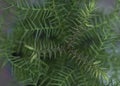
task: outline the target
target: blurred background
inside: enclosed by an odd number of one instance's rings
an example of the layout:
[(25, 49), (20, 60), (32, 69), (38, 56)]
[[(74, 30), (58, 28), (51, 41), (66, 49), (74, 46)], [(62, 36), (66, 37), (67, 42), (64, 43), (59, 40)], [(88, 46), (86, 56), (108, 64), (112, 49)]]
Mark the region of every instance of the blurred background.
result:
[[(0, 67), (1, 66), (3, 66), (0, 70), (0, 86), (19, 86), (16, 81), (15, 79), (11, 74), (11, 68), (9, 63), (6, 63), (8, 64), (4, 66), (2, 65), (1, 65), (4, 61), (5, 64), (4, 58), (0, 58)], [(8, 6), (8, 5), (4, 0), (0, 0), (0, 17), (3, 18), (4, 18), (4, 23), (2, 23), (2, 25), (4, 29), (4, 32), (7, 36), (8, 34), (8, 33), (11, 29), (11, 28), (14, 23), (14, 18), (15, 20), (14, 15), (14, 13), (13, 15), (11, 10), (8, 14), (7, 12), (6, 14), (5, 9), (2, 8), (7, 8)], [(105, 12), (103, 13), (108, 14), (113, 11), (115, 4), (115, 0), (98, 0), (97, 4), (96, 5), (99, 10), (100, 11)], [(118, 52), (120, 52), (120, 45), (118, 48)]]

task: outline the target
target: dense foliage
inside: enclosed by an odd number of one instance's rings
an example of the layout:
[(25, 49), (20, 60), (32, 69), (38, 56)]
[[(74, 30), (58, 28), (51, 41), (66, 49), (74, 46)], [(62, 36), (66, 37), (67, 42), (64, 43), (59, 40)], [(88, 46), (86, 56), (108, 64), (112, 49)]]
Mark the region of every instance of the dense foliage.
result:
[[(16, 22), (14, 26), (11, 30), (12, 30), (11, 34), (3, 37), (2, 31), (2, 27), (0, 28), (1, 32), (1, 36), (0, 41), (1, 41), (0, 48), (2, 53), (0, 56), (7, 57), (7, 60), (11, 63), (13, 71), (11, 72), (16, 76), (18, 81), (22, 82), (26, 86), (116, 86), (120, 86), (117, 83), (119, 79), (119, 76), (117, 76), (118, 71), (120, 70), (119, 65), (120, 67), (119, 60), (120, 60), (119, 55), (115, 53), (115, 48), (119, 42), (120, 38), (119, 33), (116, 33), (115, 28), (116, 24), (119, 19), (119, 6), (120, 0), (116, 1), (115, 10), (109, 14), (105, 14), (97, 11), (96, 4), (96, 0), (49, 0), (45, 1), (39, 0), (38, 2), (34, 2), (34, 4), (32, 0), (6, 0), (10, 5), (10, 9), (15, 9), (12, 11), (16, 17)], [(112, 64), (112, 72), (115, 73), (109, 75), (108, 73), (111, 68)]]

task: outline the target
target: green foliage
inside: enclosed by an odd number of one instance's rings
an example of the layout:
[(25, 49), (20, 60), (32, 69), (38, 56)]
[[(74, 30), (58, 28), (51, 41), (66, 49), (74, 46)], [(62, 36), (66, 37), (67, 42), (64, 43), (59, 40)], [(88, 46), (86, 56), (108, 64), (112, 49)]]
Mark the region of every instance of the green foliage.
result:
[[(5, 44), (8, 46), (0, 48), (5, 50), (5, 55), (7, 55), (8, 60), (12, 65), (13, 73), (17, 78), (17, 80), (21, 82), (26, 86), (30, 84), (33, 86), (107, 86), (111, 86), (113, 82), (109, 83), (110, 79), (107, 73), (110, 69), (109, 62), (111, 60), (110, 56), (113, 55), (114, 59), (114, 53), (108, 54), (109, 49), (113, 49), (117, 41), (119, 41), (119, 36), (113, 28), (113, 21), (118, 20), (118, 6), (114, 12), (107, 15), (103, 13), (97, 11), (96, 6), (96, 1), (94, 0), (46, 0), (42, 2), (32, 3), (32, 0), (20, 0), (14, 1), (12, 2), (8, 2), (14, 9), (14, 13), (16, 16), (16, 24), (12, 29), (12, 33), (5, 41), (7, 42), (1, 45)], [(116, 62), (111, 62), (111, 64)]]

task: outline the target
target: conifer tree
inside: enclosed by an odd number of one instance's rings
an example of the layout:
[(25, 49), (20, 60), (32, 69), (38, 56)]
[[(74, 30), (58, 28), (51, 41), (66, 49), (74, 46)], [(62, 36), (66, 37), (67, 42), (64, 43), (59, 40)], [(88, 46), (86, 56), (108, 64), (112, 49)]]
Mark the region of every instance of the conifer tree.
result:
[[(119, 86), (120, 84), (116, 83), (119, 81), (119, 76), (115, 76), (118, 72), (120, 70), (119, 66), (120, 66), (119, 62), (120, 60), (119, 55), (115, 51), (116, 47), (119, 42), (120, 38), (119, 33), (116, 33), (115, 28), (117, 22), (119, 22), (119, 10), (120, 0), (116, 0), (115, 10), (109, 14), (105, 14), (99, 11), (96, 7), (96, 0), (40, 0), (36, 1), (30, 0), (5, 0), (10, 6), (6, 11), (11, 9), (14, 14), (16, 21), (11, 33), (9, 36), (3, 36), (2, 31), (2, 27), (0, 27), (1, 32), (0, 43), (0, 57), (6, 57), (7, 61), (9, 61), (12, 66), (12, 72), (15, 76), (19, 82), (20, 82), (25, 86)], [(114, 73), (110, 78), (108, 73), (111, 68), (110, 64), (112, 65)]]

